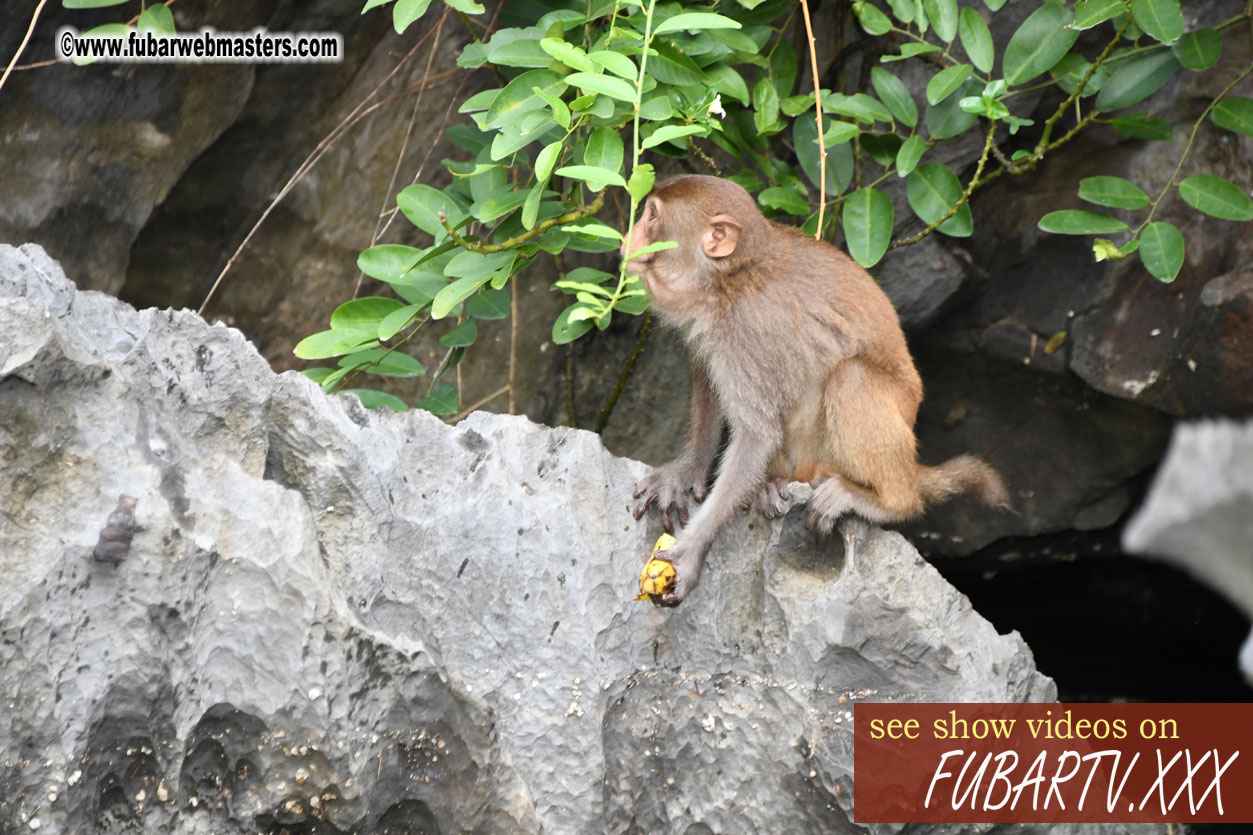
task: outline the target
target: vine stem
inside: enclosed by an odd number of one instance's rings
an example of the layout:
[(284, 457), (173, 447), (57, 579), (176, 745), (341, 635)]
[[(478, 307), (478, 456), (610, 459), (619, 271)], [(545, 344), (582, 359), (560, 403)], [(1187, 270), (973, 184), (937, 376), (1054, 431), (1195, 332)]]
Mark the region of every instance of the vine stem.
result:
[[(1041, 137), (1035, 149), (1035, 156), (1039, 158), (1049, 147), (1049, 142), (1055, 124), (1069, 108), (1071, 104), (1077, 101), (1094, 73), (1103, 63), (1116, 44), (1120, 42), (1125, 31), (1131, 22), (1132, 16), (1129, 14), (1115, 35), (1105, 47), (1101, 54), (1090, 64), (1085, 74), (1068, 98), (1064, 100), (1055, 112), (1045, 123)], [(1095, 116), (1095, 110), (1089, 117)]]
[(990, 154), (996, 129), (996, 124), (995, 120), (990, 120), (985, 143), (974, 174), (958, 200), (942, 215), (920, 232), (913, 236), (890, 243), (889, 250), (917, 243), (929, 235), (958, 212), (962, 206), (967, 204), (970, 196), (975, 188), (980, 185), (981, 175)]
[(1160, 203), (1178, 177), (1186, 160), (1190, 154), (1200, 127), (1213, 108), (1238, 84), (1253, 71), (1253, 62), (1231, 81), (1207, 106), (1195, 122), (1179, 161), (1171, 176), (1151, 206), (1147, 218), (1132, 231), (1133, 239), (1150, 223)]
[(827, 154), (825, 148), (820, 90), (820, 82), (816, 52), (816, 45), (807, 0), (800, 0), (806, 33), (814, 88), (815, 104), (815, 114), (817, 126), (817, 141), (819, 149), (820, 174), (819, 179), (820, 196), (817, 227), (814, 238), (821, 241), (824, 223), (826, 172)]
[(464, 249), (485, 254), (490, 254), (515, 248), (545, 232), (557, 224), (568, 223), (597, 214), (604, 205), (604, 189), (593, 202), (584, 207), (578, 207), (556, 217), (541, 222), (531, 229), (497, 244), (484, 244), (472, 242), (461, 236), (449, 223), (444, 212), (439, 212), (437, 216), (444, 228), (457, 245)]

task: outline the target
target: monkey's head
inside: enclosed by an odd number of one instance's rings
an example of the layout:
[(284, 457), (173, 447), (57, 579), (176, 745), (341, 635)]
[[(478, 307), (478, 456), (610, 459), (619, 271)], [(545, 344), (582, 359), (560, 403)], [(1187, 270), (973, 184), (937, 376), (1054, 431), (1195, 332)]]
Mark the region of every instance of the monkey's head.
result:
[(647, 198), (629, 241), (625, 241), (621, 251), (624, 256), (654, 242), (672, 240), (677, 242), (677, 247), (637, 257), (628, 263), (627, 271), (640, 277), (655, 307), (664, 312), (684, 317), (697, 314), (728, 291), (727, 281), (753, 250), (755, 241), (766, 233), (766, 222), (750, 195), (740, 186), (727, 180), (701, 175), (682, 175), (658, 183)]

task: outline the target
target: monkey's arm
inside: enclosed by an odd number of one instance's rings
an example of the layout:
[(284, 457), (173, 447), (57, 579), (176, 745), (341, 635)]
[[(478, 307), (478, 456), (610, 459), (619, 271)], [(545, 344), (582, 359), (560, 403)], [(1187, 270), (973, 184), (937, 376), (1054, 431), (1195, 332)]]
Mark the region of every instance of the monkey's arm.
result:
[(770, 463), (775, 457), (782, 442), (781, 422), (777, 421), (772, 424), (760, 423), (753, 428), (733, 422), (731, 442), (724, 457), (722, 466), (711, 494), (682, 532), (677, 543), (664, 554), (676, 567), (676, 585), (672, 592), (661, 597), (662, 605), (676, 605), (698, 584), (706, 554), (719, 532), (755, 494), (765, 477)]
[(684, 446), (678, 457), (654, 471), (636, 485), (634, 497), (640, 500), (634, 512), (635, 519), (640, 519), (651, 503), (656, 500), (666, 531), (673, 531), (672, 509), (682, 524), (687, 524), (688, 518), (686, 492), (690, 489), (696, 501), (703, 501), (706, 496), (706, 481), (720, 443), (723, 418), (704, 363), (694, 358), (690, 402), (690, 413)]

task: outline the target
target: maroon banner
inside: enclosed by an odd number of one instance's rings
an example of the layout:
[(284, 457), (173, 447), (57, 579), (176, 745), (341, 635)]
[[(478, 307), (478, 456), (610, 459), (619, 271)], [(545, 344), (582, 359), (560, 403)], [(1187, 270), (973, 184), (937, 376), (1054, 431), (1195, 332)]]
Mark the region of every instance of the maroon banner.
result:
[(1253, 704), (1145, 704), (857, 703), (854, 709), (854, 819), (857, 823), (1170, 822), (1210, 823), (1253, 822)]

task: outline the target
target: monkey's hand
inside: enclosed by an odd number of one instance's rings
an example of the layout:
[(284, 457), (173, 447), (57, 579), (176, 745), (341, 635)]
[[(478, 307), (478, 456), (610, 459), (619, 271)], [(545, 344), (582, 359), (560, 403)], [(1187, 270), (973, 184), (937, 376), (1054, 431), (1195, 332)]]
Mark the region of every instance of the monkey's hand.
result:
[(703, 501), (707, 494), (705, 484), (705, 468), (692, 465), (682, 459), (678, 459), (658, 468), (637, 484), (633, 496), (639, 501), (634, 511), (634, 518), (638, 520), (643, 516), (650, 504), (656, 501), (666, 531), (673, 532), (675, 518), (685, 526), (689, 517), (686, 497), (689, 490), (696, 501)]
[(766, 517), (771, 519), (783, 516), (789, 507), (790, 491), (787, 479), (782, 478), (766, 479), (758, 490), (753, 502), (753, 506)]
[(684, 545), (681, 541), (662, 554), (663, 558), (674, 566), (676, 575), (673, 589), (665, 594), (653, 596), (652, 600), (655, 604), (670, 607), (677, 606), (699, 583), (705, 557), (705, 550)]

